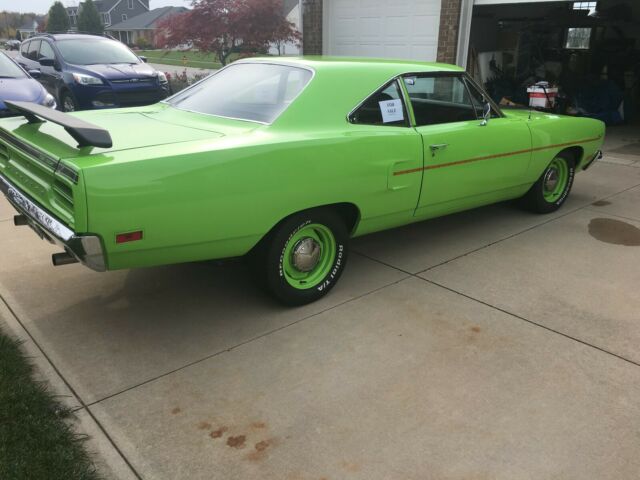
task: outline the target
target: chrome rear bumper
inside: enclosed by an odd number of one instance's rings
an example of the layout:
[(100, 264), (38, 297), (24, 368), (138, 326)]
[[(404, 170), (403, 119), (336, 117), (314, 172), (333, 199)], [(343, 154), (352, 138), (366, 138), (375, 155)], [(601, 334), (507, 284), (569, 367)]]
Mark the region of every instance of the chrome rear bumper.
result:
[(9, 202), (24, 218), (26, 222), (41, 238), (58, 245), (84, 265), (95, 271), (105, 271), (106, 267), (104, 253), (100, 237), (93, 235), (78, 235), (53, 216), (47, 212), (4, 177), (0, 174), (0, 190), (5, 196)]
[(602, 151), (598, 150), (593, 156), (591, 159), (590, 159), (583, 165), (582, 170), (586, 170), (590, 167), (598, 160), (602, 159), (603, 155)]

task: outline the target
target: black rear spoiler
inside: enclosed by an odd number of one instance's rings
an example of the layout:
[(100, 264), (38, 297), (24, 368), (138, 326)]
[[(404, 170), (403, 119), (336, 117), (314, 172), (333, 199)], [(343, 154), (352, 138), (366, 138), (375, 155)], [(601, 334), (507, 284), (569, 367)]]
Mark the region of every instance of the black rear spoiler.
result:
[(41, 123), (43, 119), (61, 125), (78, 143), (78, 147), (84, 147), (91, 146), (104, 148), (108, 148), (112, 147), (112, 140), (108, 131), (97, 126), (79, 119), (75, 117), (44, 106), (29, 102), (9, 101), (3, 102), (12, 110), (25, 117), (29, 123)]

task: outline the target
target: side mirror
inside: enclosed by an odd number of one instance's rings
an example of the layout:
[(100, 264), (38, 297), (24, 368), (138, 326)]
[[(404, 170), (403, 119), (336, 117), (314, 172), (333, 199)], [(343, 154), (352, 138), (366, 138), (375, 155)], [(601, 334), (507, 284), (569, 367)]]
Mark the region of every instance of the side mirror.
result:
[(50, 67), (54, 67), (55, 65), (55, 60), (52, 58), (43, 58), (39, 60), (40, 65), (43, 66)]
[(482, 121), (480, 125), (482, 126), (486, 126), (491, 116), (491, 106), (489, 102), (485, 101), (484, 105), (483, 106), (483, 112), (482, 117), (483, 117)]
[(33, 78), (36, 79), (41, 77), (41, 71), (36, 69), (30, 69), (32, 70), (28, 70), (28, 74)]
[(139, 56), (140, 60), (142, 60), (142, 62), (147, 63), (148, 60), (146, 56)]

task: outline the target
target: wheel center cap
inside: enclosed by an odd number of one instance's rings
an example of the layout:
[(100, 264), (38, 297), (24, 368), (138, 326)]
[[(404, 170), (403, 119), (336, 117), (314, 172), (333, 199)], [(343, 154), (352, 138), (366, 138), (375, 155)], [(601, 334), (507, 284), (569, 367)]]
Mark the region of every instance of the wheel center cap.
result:
[(313, 238), (307, 237), (298, 241), (295, 245), (292, 251), (292, 263), (297, 270), (301, 272), (310, 272), (315, 268), (320, 258), (321, 248), (319, 244)]
[(554, 191), (558, 184), (559, 179), (559, 175), (557, 169), (551, 169), (546, 173), (544, 182), (545, 190), (549, 192)]

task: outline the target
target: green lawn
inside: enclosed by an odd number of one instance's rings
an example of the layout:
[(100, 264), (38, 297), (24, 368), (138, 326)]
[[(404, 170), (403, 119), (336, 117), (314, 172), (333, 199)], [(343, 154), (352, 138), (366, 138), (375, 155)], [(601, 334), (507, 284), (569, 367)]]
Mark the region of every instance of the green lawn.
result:
[[(216, 59), (214, 54), (210, 53), (203, 53), (196, 51), (185, 51), (185, 52), (166, 50), (140, 50), (135, 52), (139, 55), (147, 57), (148, 61), (152, 63), (199, 68), (216, 69), (221, 68), (221, 64)], [(187, 60), (185, 65), (183, 58)]]
[(47, 390), (46, 385), (33, 381), (33, 368), (23, 354), (18, 343), (0, 332), (0, 479), (23, 480), (94, 480), (100, 478), (83, 446), (84, 439), (73, 432), (68, 422), (74, 417), (70, 410), (60, 404)]

